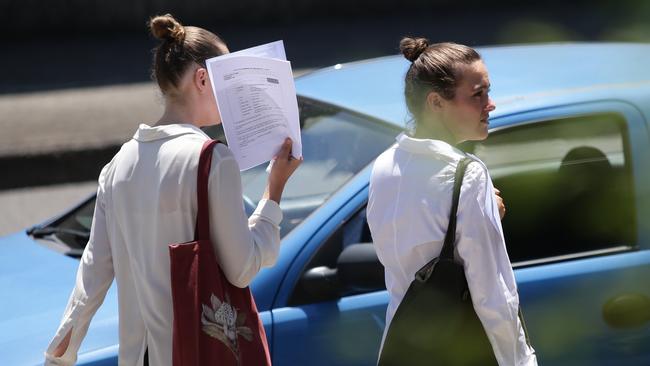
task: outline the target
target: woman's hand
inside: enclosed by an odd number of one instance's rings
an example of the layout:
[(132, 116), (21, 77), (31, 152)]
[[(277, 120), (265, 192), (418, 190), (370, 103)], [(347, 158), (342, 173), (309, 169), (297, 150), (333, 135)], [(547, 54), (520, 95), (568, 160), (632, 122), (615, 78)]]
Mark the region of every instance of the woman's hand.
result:
[(504, 217), (506, 212), (506, 208), (503, 199), (500, 194), (502, 192), (496, 188), (494, 188), (495, 192), (496, 200), (499, 212), (500, 218), (503, 220)]
[(272, 200), (279, 203), (286, 183), (290, 177), (296, 170), (303, 160), (302, 158), (296, 159), (291, 156), (292, 142), (291, 138), (287, 138), (281, 148), (272, 165), (265, 193), (263, 198)]

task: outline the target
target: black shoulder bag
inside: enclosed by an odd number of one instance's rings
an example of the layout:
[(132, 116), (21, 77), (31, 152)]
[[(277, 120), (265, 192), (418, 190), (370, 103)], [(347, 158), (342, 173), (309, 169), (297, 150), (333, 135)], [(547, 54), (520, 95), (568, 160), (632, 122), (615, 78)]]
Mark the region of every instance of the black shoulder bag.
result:
[(442, 365), (446, 366), (461, 365), (498, 365), (491, 346), (480, 321), (474, 310), (463, 266), (454, 261), (454, 249), (456, 233), (457, 210), (463, 177), (470, 159), (464, 158), (458, 165), (455, 176), (451, 213), (445, 240), (439, 257), (432, 260), (417, 272), (394, 316), (389, 327), (378, 364), (382, 366), (405, 365), (413, 366), (422, 365)]

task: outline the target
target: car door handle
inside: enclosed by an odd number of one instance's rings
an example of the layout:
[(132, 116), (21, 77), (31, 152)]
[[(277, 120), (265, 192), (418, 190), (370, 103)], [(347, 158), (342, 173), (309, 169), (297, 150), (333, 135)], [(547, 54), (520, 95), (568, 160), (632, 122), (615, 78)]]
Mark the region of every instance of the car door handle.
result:
[(643, 326), (646, 322), (650, 321), (650, 298), (643, 294), (635, 293), (629, 293), (616, 296), (608, 300), (603, 307), (603, 318), (608, 325), (613, 328), (630, 328)]

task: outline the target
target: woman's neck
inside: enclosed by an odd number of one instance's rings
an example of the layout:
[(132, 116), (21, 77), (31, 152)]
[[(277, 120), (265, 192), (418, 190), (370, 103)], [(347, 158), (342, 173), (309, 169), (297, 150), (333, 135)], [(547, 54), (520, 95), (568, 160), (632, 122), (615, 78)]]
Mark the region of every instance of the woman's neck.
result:
[(455, 145), (459, 142), (451, 132), (441, 123), (425, 123), (427, 122), (419, 123), (416, 122), (416, 128), (415, 133), (413, 137), (420, 139), (431, 139), (440, 140), (448, 143), (451, 145)]
[(193, 125), (197, 127), (202, 127), (195, 121), (199, 120), (196, 115), (190, 107), (177, 103), (167, 102), (165, 106), (165, 109), (163, 114), (160, 118), (155, 124), (156, 126), (172, 124), (189, 124)]

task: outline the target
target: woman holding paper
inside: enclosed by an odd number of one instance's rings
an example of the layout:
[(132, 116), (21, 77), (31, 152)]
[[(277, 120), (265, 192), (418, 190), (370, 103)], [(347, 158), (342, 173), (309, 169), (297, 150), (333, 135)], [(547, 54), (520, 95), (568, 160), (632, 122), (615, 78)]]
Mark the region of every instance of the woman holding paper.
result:
[[(482, 162), (453, 146), (465, 140), (482, 140), (488, 137), (489, 113), (496, 108), (489, 96), (490, 82), (487, 70), (479, 54), (471, 47), (450, 43), (429, 44), (425, 38), (404, 38), (400, 44), (401, 51), (410, 64), (405, 79), (405, 97), (407, 106), (416, 121), (413, 135), (402, 134), (397, 139), (397, 144), (379, 156), (374, 165), (370, 183), (369, 201), (367, 211), (368, 221), (379, 258), (385, 267), (385, 279), (390, 298), (386, 316), (385, 343), (392, 321), (401, 325), (397, 310), (408, 290), (411, 295), (416, 272), (440, 255), (449, 222), (455, 172), (465, 158), (471, 159), (462, 182), (457, 213), (456, 239), (452, 247), (454, 260), (462, 265), (474, 310), (484, 330), (472, 334), (460, 333), (459, 329), (442, 334), (436, 344), (426, 344), (424, 352), (417, 348), (418, 354), (428, 353), (429, 359), (412, 362), (401, 359), (397, 364), (490, 365), (537, 365), (536, 356), (527, 339), (522, 319), (518, 315), (519, 302), (516, 283), (506, 249), (500, 220), (506, 212), (497, 190), (493, 186), (488, 170)], [(395, 360), (385, 361), (394, 355), (393, 343), (381, 356), (380, 365), (393, 365)], [(434, 334), (440, 329), (418, 329), (415, 323), (409, 331), (413, 334)], [(399, 350), (406, 357), (414, 357), (416, 346), (409, 350), (410, 344)], [(432, 308), (429, 314), (447, 310)], [(451, 284), (453, 278), (441, 279)], [(462, 334), (454, 339), (454, 332)], [(472, 349), (472, 344), (481, 346)]]
[[(60, 326), (46, 351), (46, 365), (74, 365), (80, 344), (92, 318), (115, 277), (118, 286), (119, 318), (119, 363), (126, 365), (172, 365), (172, 307), (168, 244), (191, 241), (194, 236), (197, 208), (196, 178), (200, 148), (209, 137), (199, 128), (221, 123), (205, 64), (208, 58), (228, 53), (225, 43), (213, 33), (201, 28), (182, 25), (170, 15), (153, 17), (149, 23), (152, 35), (161, 41), (155, 50), (152, 73), (165, 99), (165, 114), (152, 126), (143, 124), (101, 172), (91, 235), (80, 262), (76, 283)], [(229, 281), (239, 287), (246, 287), (262, 267), (273, 265), (278, 254), (280, 241), (279, 226), (282, 216), (279, 204), (286, 182), (302, 161), (291, 157), (291, 140), (287, 139), (278, 153), (270, 172), (264, 196), (251, 217), (246, 219), (243, 207), (241, 181), (238, 165), (228, 147), (219, 143), (214, 148), (209, 181), (209, 209), (211, 239), (221, 268)]]

